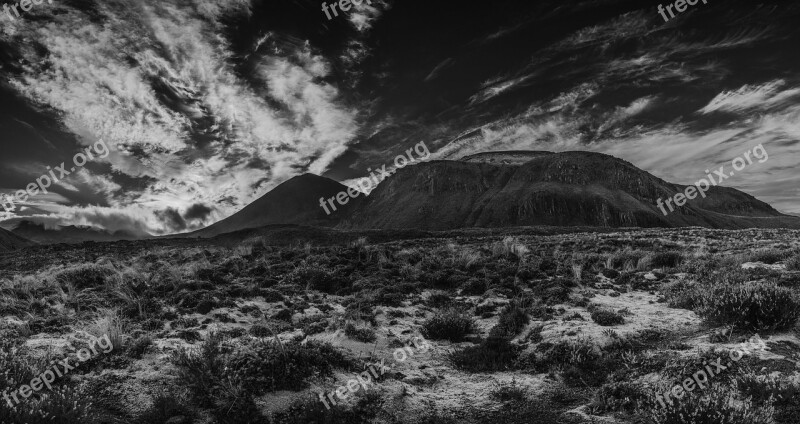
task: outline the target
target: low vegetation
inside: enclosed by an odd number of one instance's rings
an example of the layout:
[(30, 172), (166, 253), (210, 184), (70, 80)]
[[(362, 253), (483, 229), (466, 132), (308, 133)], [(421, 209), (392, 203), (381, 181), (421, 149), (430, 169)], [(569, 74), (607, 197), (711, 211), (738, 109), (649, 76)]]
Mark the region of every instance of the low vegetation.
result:
[[(252, 239), (228, 247), (191, 241), (92, 243), (67, 247), (41, 246), (0, 257), (0, 391), (15, 390), (41, 374), (51, 362), (75, 357), (91, 337), (108, 336), (113, 349), (81, 363), (67, 376), (13, 408), (0, 401), (0, 423), (298, 423), (525, 422), (560, 423), (607, 422), (661, 424), (684, 423), (795, 423), (800, 417), (799, 387), (793, 378), (800, 351), (795, 329), (800, 313), (800, 238), (794, 232), (763, 230), (724, 231), (693, 229), (579, 233), (548, 228), (444, 234), (418, 239), (392, 234), (337, 236), (342, 239), (277, 244), (274, 238)], [(688, 394), (679, 402), (661, 408), (653, 394), (691, 375), (757, 332), (767, 341), (770, 357), (751, 352), (705, 387)], [(382, 370), (372, 381), (326, 407), (318, 393), (333, 393), (371, 368)], [(415, 346), (423, 338), (430, 349)]]

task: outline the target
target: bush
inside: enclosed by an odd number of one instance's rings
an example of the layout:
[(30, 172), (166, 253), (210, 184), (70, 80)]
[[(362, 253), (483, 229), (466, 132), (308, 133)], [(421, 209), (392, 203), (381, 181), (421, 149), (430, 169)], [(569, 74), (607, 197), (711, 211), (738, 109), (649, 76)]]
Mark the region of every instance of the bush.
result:
[(373, 422), (376, 415), (380, 412), (381, 400), (380, 395), (368, 391), (363, 397), (359, 398), (355, 405), (349, 408), (345, 407), (340, 403), (332, 405), (328, 409), (317, 397), (312, 397), (298, 401), (290, 406), (288, 410), (278, 413), (272, 417), (271, 424), (306, 424), (310, 423), (331, 424), (369, 424)]
[(491, 330), (490, 334), (499, 337), (513, 338), (528, 324), (529, 318), (524, 309), (519, 306), (516, 302), (512, 302), (501, 312), (498, 324)]
[(39, 398), (32, 397), (25, 400), (14, 408), (9, 408), (4, 400), (0, 406), (0, 422), (7, 423), (46, 424), (63, 423), (99, 424), (105, 422), (103, 415), (97, 409), (88, 393), (83, 393), (79, 390), (70, 388), (55, 388), (46, 395)]
[(757, 407), (748, 399), (741, 399), (737, 391), (726, 386), (715, 384), (701, 393), (689, 393), (684, 395), (682, 399), (668, 403), (663, 407), (656, 403), (651, 406), (650, 417), (655, 424), (736, 424), (740, 423), (757, 424), (773, 424), (773, 409), (769, 407)]
[(278, 390), (298, 390), (306, 388), (307, 380), (313, 377), (326, 377), (331, 375), (334, 368), (353, 369), (355, 364), (332, 346), (326, 343), (312, 341), (302, 344), (296, 341), (280, 344), (274, 341), (258, 340), (251, 346), (247, 346), (233, 353), (227, 358), (225, 375), (241, 383), (242, 387), (255, 396)]
[(748, 262), (761, 262), (767, 264), (774, 264), (788, 257), (789, 252), (783, 251), (776, 249), (762, 248), (749, 253), (746, 257)]
[(800, 271), (800, 255), (793, 255), (786, 260), (786, 269), (790, 271)]
[(632, 412), (644, 405), (650, 394), (643, 385), (636, 382), (622, 381), (603, 385), (595, 395), (595, 398), (591, 406), (592, 412), (599, 414), (611, 412)]
[(620, 314), (611, 310), (605, 309), (596, 309), (591, 312), (591, 317), (593, 321), (602, 326), (612, 326), (624, 324), (624, 317)]
[(692, 310), (699, 306), (702, 294), (699, 286), (697, 283), (682, 279), (662, 285), (661, 291), (665, 297), (668, 305), (671, 307)]
[(345, 327), (344, 332), (346, 336), (354, 340), (365, 343), (370, 343), (375, 342), (377, 338), (374, 330), (366, 327), (362, 328), (358, 328), (352, 323), (348, 323)]
[(287, 277), (290, 282), (296, 284), (306, 284), (306, 288), (320, 291), (325, 293), (334, 294), (338, 291), (349, 286), (349, 282), (345, 279), (338, 276), (321, 267), (304, 264), (291, 272)]
[(673, 251), (671, 252), (667, 252), (649, 253), (640, 259), (637, 264), (637, 269), (641, 271), (648, 271), (657, 268), (675, 268), (682, 262), (683, 258), (682, 253)]
[(455, 342), (463, 340), (465, 336), (475, 331), (475, 324), (472, 318), (467, 314), (456, 309), (448, 309), (438, 313), (433, 317), (425, 321), (422, 326), (421, 332), (426, 338), (436, 340), (449, 340)]
[(92, 264), (82, 264), (80, 265), (72, 266), (56, 273), (54, 277), (56, 282), (64, 286), (72, 284), (76, 289), (103, 287), (106, 283), (116, 272), (113, 268)]
[(508, 370), (514, 368), (518, 358), (520, 349), (517, 346), (511, 345), (508, 339), (491, 337), (479, 345), (467, 347), (450, 353), (449, 358), (455, 368), (470, 372), (492, 372)]
[(191, 410), (185, 406), (186, 401), (171, 394), (157, 396), (153, 401), (152, 406), (145, 410), (140, 414), (135, 422), (142, 424), (165, 424), (172, 421), (169, 420), (174, 417), (185, 417), (191, 420), (194, 416)]
[(699, 309), (699, 314), (710, 321), (724, 325), (733, 325), (741, 329), (754, 331), (784, 329), (793, 327), (800, 314), (800, 301), (795, 293), (790, 289), (778, 286), (774, 283), (752, 283), (730, 284), (722, 282), (713, 285), (704, 290), (702, 298), (702, 305)]
[(488, 290), (488, 286), (485, 280), (477, 278), (472, 278), (462, 285), (461, 295), (468, 296), (479, 296), (483, 294)]

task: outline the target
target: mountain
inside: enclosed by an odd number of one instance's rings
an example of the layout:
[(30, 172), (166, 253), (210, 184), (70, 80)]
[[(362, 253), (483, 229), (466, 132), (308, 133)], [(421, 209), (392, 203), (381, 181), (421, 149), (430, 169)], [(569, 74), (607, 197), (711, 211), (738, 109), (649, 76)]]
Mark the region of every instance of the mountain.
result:
[(337, 205), (339, 210), (328, 215), (320, 205), (320, 198), (328, 199), (349, 188), (331, 179), (311, 174), (305, 174), (291, 179), (281, 184), (274, 189), (231, 216), (203, 229), (181, 236), (202, 237), (212, 237), (216, 235), (245, 229), (262, 227), (273, 224), (294, 224), (329, 227), (335, 226), (346, 214), (347, 209)]
[(612, 227), (667, 227), (698, 226), (718, 228), (781, 227), (800, 228), (800, 219), (781, 214), (769, 205), (735, 189), (712, 186), (705, 199), (698, 197), (665, 217), (655, 204), (657, 199), (668, 199), (687, 187), (666, 182), (623, 160), (604, 154), (583, 151), (547, 154), (538, 152), (500, 152), (469, 156), (460, 161), (434, 161), (402, 169), (375, 189), (368, 197), (359, 201), (339, 227), (348, 228), (413, 228), (427, 230), (446, 230), (471, 227), (496, 227), (540, 225)]
[(800, 228), (800, 218), (782, 214), (766, 203), (733, 188), (713, 186), (706, 192), (706, 198), (698, 197), (665, 216), (657, 207), (657, 199), (665, 200), (685, 190), (687, 186), (669, 183), (646, 172), (623, 160), (605, 154), (582, 151), (554, 153), (517, 151), (484, 153), (469, 156), (457, 161), (432, 161), (400, 169), (396, 174), (384, 181), (366, 197), (353, 198), (346, 207), (327, 216), (319, 205), (319, 199), (332, 197), (348, 188), (335, 181), (311, 174), (296, 177), (284, 183), (233, 215), (204, 229), (180, 236), (207, 237), (270, 225), (287, 224), (345, 229), (448, 230), (467, 228), (495, 228), (528, 226), (591, 227), (674, 227), (696, 226), (726, 229), (755, 228)]
[(36, 243), (4, 229), (0, 228), (0, 252), (5, 252), (22, 248), (28, 246), (35, 245)]
[(81, 243), (87, 241), (105, 241), (134, 240), (144, 238), (150, 235), (138, 235), (131, 232), (123, 231), (111, 232), (99, 228), (88, 226), (65, 226), (54, 229), (48, 229), (42, 224), (35, 223), (30, 221), (20, 221), (12, 231), (15, 235), (23, 237), (41, 244), (56, 244), (60, 243), (73, 244)]

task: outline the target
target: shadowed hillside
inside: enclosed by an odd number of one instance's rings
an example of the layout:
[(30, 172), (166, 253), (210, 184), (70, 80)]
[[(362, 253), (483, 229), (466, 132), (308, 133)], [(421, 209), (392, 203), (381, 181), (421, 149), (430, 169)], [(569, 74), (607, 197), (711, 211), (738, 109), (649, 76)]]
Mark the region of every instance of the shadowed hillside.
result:
[(204, 229), (189, 234), (189, 236), (212, 237), (217, 235), (250, 228), (256, 228), (268, 225), (279, 224), (298, 224), (320, 226), (333, 226), (344, 216), (341, 206), (339, 211), (328, 216), (318, 203), (320, 198), (329, 198), (342, 191), (346, 191), (347, 187), (333, 180), (311, 174), (306, 174), (288, 180), (235, 214)]
[(0, 228), (0, 252), (5, 252), (15, 250), (24, 247), (28, 246), (35, 245), (35, 243), (31, 241), (13, 233), (4, 229)]
[(490, 154), (469, 157), (466, 161), (435, 161), (400, 170), (396, 175), (379, 186), (368, 198), (361, 200), (343, 225), (350, 228), (415, 228), (437, 230), (471, 227), (494, 227), (535, 225), (625, 227), (662, 227), (699, 226), (715, 228), (779, 227), (800, 227), (800, 220), (781, 214), (767, 204), (735, 189), (713, 186), (705, 199), (697, 198), (665, 217), (656, 205), (657, 198), (667, 199), (686, 187), (668, 183), (622, 160), (603, 154), (588, 152), (568, 152), (553, 154), (532, 154), (532, 159), (521, 165), (497, 163), (502, 162), (519, 162), (521, 153), (509, 154), (501, 152), (499, 160)]

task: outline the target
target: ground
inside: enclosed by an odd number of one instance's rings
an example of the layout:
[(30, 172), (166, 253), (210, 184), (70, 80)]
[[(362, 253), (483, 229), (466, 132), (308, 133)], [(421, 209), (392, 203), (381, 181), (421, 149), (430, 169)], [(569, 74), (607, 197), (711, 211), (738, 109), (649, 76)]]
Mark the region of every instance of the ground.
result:
[[(593, 232), (553, 231), (426, 233), (423, 238), (371, 239), (358, 234), (320, 243), (275, 244), (269, 237), (256, 237), (224, 247), (205, 241), (91, 243), (38, 247), (4, 255), (0, 275), (0, 391), (18, 394), (19, 405), (0, 404), (1, 422), (270, 423), (530, 422), (532, 415), (541, 423), (651, 423), (796, 422), (800, 414), (797, 375), (800, 345), (794, 326), (800, 310), (796, 289), (800, 284), (800, 232), (779, 230), (724, 231), (692, 228)], [(741, 359), (670, 405), (660, 406), (656, 397), (758, 334), (765, 348), (748, 348)], [(26, 399), (19, 392), (55, 363), (66, 359), (77, 366)], [(82, 363), (79, 352), (97, 340), (108, 340), (113, 350), (94, 352)], [(381, 362), (386, 366), (363, 385), (347, 384)]]

